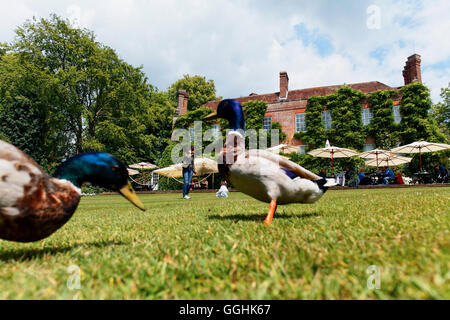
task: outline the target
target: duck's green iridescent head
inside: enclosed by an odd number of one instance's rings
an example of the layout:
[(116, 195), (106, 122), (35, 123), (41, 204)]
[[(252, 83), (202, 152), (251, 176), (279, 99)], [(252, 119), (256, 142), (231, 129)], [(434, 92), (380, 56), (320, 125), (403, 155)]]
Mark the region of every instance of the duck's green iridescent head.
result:
[(84, 182), (89, 182), (104, 188), (119, 192), (132, 203), (142, 210), (146, 209), (136, 195), (128, 180), (128, 173), (126, 165), (110, 154), (99, 152), (87, 153), (77, 155), (64, 162), (57, 170), (54, 176), (55, 178), (68, 180), (76, 186), (80, 188)]
[(241, 104), (237, 100), (231, 99), (225, 99), (220, 102), (217, 108), (217, 111), (210, 114), (204, 118), (205, 120), (209, 119), (222, 118), (228, 120), (231, 129), (234, 130), (240, 130), (238, 129), (245, 130), (245, 122), (243, 110)]

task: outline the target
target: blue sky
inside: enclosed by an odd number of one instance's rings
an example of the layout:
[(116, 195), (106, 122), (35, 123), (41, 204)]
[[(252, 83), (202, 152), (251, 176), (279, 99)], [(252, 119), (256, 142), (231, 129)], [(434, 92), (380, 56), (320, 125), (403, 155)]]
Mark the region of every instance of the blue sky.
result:
[(311, 46), (315, 48), (317, 52), (321, 57), (325, 57), (330, 55), (336, 51), (331, 40), (331, 37), (326, 34), (322, 34), (317, 28), (312, 30), (307, 27), (306, 23), (301, 23), (294, 26), (295, 31), (297, 38), (301, 40), (304, 46)]
[(185, 74), (198, 74), (214, 80), (216, 84), (217, 94), (226, 97), (246, 96), (252, 92), (261, 93), (277, 92), (279, 87), (279, 71), (286, 70), (290, 76), (289, 89), (296, 89), (327, 85), (370, 81), (379, 81), (395, 87), (403, 85), (402, 71), (407, 57), (414, 53), (422, 55), (422, 78), (425, 84), (431, 88), (433, 101), (439, 100), (440, 88), (448, 86), (450, 79), (450, 42), (444, 39), (450, 32), (450, 20), (446, 17), (450, 9), (450, 1), (444, 0), (391, 1), (381, 0), (300, 1), (223, 0), (158, 1), (132, 0), (90, 1), (22, 0), (8, 1), (0, 0), (0, 42), (10, 42), (13, 38), (15, 28), (31, 17), (48, 17), (51, 12), (68, 18), (76, 24), (94, 31), (99, 41), (114, 48), (125, 61), (137, 66), (142, 65), (151, 83), (163, 90)]

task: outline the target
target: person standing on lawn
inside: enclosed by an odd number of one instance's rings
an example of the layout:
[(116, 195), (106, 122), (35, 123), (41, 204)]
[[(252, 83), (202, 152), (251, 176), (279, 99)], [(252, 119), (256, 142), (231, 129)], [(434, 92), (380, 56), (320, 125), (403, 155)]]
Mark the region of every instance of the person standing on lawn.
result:
[(196, 172), (194, 164), (194, 158), (195, 154), (194, 152), (194, 148), (193, 146), (187, 150), (189, 151), (184, 153), (182, 168), (183, 180), (184, 181), (183, 188), (183, 199), (190, 199), (189, 192), (191, 184), (193, 174), (196, 174)]

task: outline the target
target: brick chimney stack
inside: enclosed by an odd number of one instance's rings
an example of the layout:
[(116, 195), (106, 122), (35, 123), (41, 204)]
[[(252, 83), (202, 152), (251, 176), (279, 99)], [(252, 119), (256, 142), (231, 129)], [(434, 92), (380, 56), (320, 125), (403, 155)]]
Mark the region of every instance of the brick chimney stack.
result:
[(183, 89), (179, 89), (177, 92), (177, 104), (176, 115), (179, 116), (183, 115), (187, 113), (187, 106), (189, 94), (184, 90)]
[(407, 85), (415, 81), (417, 81), (422, 82), (421, 75), (421, 56), (417, 54), (415, 54), (408, 57), (403, 72), (404, 81), (405, 85)]
[(286, 71), (281, 71), (280, 74), (280, 96), (279, 94), (280, 99), (286, 99), (288, 94), (288, 85), (289, 79), (288, 75)]

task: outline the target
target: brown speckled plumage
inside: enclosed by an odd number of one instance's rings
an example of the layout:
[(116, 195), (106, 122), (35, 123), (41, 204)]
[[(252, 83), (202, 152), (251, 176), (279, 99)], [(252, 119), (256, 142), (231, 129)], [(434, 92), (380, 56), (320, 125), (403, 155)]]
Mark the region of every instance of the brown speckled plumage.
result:
[[(61, 187), (54, 189), (51, 193), (45, 190), (44, 183), (42, 180), (38, 182), (38, 187), (32, 192), (25, 193), (23, 197), (17, 201), (13, 207), (18, 209), (20, 213), (16, 215), (9, 215), (0, 208), (0, 238), (7, 240), (22, 242), (28, 242), (40, 240), (49, 236), (66, 223), (70, 219), (77, 207), (80, 199), (80, 194), (74, 189), (63, 188)], [(28, 191), (31, 188), (27, 187)]]
[[(22, 188), (22, 192), (18, 194), (16, 201), (3, 197), (3, 207), (0, 202), (0, 239), (22, 242), (28, 242), (40, 240), (50, 235), (62, 226), (70, 219), (78, 205), (80, 198), (79, 190), (67, 181), (61, 181), (50, 177), (39, 168), (35, 161), (19, 150), (12, 146), (4, 142), (0, 141), (0, 160), (13, 164), (10, 168), (15, 168), (17, 174), (22, 174), (26, 183), (14, 185), (17, 188)], [(14, 183), (8, 180), (9, 174), (2, 171), (0, 179), (5, 183)], [(5, 203), (9, 201), (13, 203), (5, 205)]]

